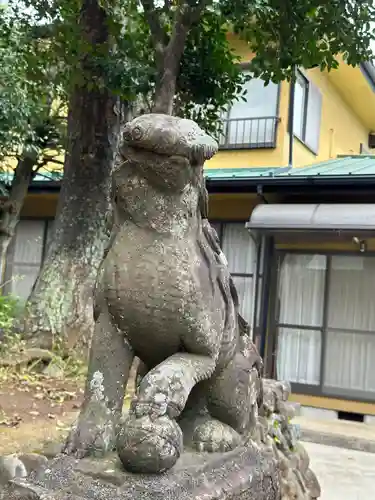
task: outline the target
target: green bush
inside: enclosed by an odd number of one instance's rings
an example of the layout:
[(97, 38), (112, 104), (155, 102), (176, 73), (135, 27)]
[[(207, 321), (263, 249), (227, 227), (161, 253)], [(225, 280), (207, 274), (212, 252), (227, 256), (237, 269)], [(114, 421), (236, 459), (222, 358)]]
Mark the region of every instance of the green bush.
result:
[(14, 324), (16, 319), (19, 315), (20, 311), (20, 304), (19, 300), (15, 297), (11, 295), (0, 295), (0, 329), (4, 335), (10, 332)]

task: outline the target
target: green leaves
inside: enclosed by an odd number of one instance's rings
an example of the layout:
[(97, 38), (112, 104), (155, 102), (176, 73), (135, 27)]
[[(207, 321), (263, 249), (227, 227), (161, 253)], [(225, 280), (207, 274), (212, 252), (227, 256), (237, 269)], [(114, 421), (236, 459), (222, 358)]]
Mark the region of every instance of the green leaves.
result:
[(223, 0), (222, 5), (223, 11), (236, 32), (247, 41), (256, 56), (251, 65), (254, 74), (268, 81), (278, 81), (291, 78), (293, 65), (307, 68), (318, 66), (323, 70), (337, 67), (337, 55), (343, 54), (348, 64), (355, 65), (373, 57), (370, 45), (374, 38), (373, 22), (375, 21), (375, 4), (370, 0), (332, 0), (328, 2), (320, 0), (258, 0), (254, 1), (238, 0)]
[(20, 312), (20, 304), (17, 298), (10, 295), (0, 295), (0, 329), (5, 333), (9, 333), (13, 325), (15, 320), (18, 316)]
[(65, 95), (56, 71), (55, 56), (50, 50), (48, 41), (35, 38), (33, 34), (34, 25), (29, 24), (13, 5), (10, 1), (9, 8), (3, 10), (0, 20), (0, 133), (0, 160), (10, 156), (21, 156), (26, 152), (37, 159), (43, 149), (48, 148), (57, 149), (61, 143), (61, 133), (64, 128), (63, 122), (57, 115), (58, 109), (52, 110), (52, 102), (57, 99), (64, 100)]
[(177, 80), (177, 92), (178, 114), (195, 120), (208, 131), (217, 136), (220, 115), (226, 106), (241, 94), (242, 85), (246, 79), (239, 65), (240, 60), (234, 53), (227, 40), (226, 31), (221, 14), (214, 11), (206, 11), (201, 18), (200, 23), (194, 26), (189, 34), (180, 66), (180, 73)]
[[(110, 89), (126, 101), (134, 101), (141, 96), (144, 101), (151, 102), (158, 77), (155, 50), (151, 39), (150, 28), (139, 0), (101, 0), (101, 6), (105, 11), (112, 42), (111, 47), (96, 44), (92, 49), (80, 34), (78, 23), (81, 5), (81, 0), (27, 0), (23, 1), (9, 0), (10, 8), (0, 21), (0, 89), (0, 155), (20, 149), (25, 142), (38, 142), (35, 124), (51, 118), (48, 112), (51, 95), (64, 103), (72, 85), (102, 86)], [(239, 66), (239, 60), (232, 51), (226, 36), (227, 30), (236, 32), (256, 55), (249, 65), (253, 75), (274, 82), (292, 78), (292, 66), (315, 67), (331, 70), (337, 66), (337, 55), (342, 53), (348, 63), (354, 65), (371, 58), (370, 44), (374, 39), (375, 6), (371, 0), (220, 0), (207, 4), (198, 22), (194, 22), (187, 38), (178, 76), (175, 103), (175, 114), (195, 119), (211, 133), (217, 133), (220, 114), (234, 99), (241, 98), (241, 88), (244, 78)], [(176, 2), (155, 1), (155, 11), (167, 40), (171, 35), (175, 21)], [(81, 70), (81, 56), (89, 50), (98, 78), (87, 77)]]

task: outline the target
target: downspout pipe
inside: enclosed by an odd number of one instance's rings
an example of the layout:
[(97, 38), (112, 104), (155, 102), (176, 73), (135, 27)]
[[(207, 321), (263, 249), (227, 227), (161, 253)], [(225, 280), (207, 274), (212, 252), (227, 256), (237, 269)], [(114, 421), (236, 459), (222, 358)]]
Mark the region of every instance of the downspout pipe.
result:
[(293, 134), (294, 126), (294, 115), (295, 117), (294, 109), (295, 99), (296, 77), (296, 68), (294, 65), (292, 68), (292, 77), (290, 85), (289, 106), (289, 115), (288, 119), (289, 133), (289, 152), (288, 167), (291, 168), (293, 167), (293, 160), (294, 138), (294, 132)]
[(268, 328), (269, 308), (271, 285), (271, 267), (273, 248), (273, 238), (269, 236), (264, 236), (262, 240), (264, 247), (263, 273), (261, 305), (260, 330), (260, 355), (265, 361), (267, 332)]
[(253, 341), (255, 344), (259, 336), (259, 350), (261, 343), (261, 337), (259, 329), (259, 325), (260, 321), (258, 323), (258, 311), (261, 297), (259, 297), (260, 287), (260, 274), (264, 272), (261, 268), (262, 253), (264, 248), (264, 237), (262, 236), (257, 238), (251, 233), (252, 237), (256, 243), (256, 271), (254, 277), (255, 281), (253, 289), (254, 291), (253, 320)]

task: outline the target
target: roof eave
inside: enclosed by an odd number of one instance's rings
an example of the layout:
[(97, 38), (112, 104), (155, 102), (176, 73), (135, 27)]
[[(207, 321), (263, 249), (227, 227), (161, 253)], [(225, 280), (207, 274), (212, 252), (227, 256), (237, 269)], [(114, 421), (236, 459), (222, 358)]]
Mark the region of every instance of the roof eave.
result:
[(332, 187), (336, 186), (347, 187), (372, 187), (375, 191), (375, 175), (371, 176), (355, 177), (349, 175), (345, 176), (318, 176), (312, 177), (304, 176), (294, 177), (290, 176), (276, 177), (271, 177), (237, 178), (206, 179), (207, 188), (209, 192), (220, 192), (221, 189), (225, 189), (226, 192), (231, 191), (235, 192), (238, 189), (246, 189), (250, 192), (257, 192), (259, 186), (270, 187), (305, 187), (309, 186)]

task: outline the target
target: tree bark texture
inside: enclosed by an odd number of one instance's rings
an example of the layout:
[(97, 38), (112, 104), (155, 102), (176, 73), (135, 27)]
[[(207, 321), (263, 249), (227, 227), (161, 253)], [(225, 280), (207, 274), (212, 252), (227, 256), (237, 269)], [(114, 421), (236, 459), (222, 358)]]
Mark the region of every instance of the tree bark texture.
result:
[(31, 344), (49, 348), (57, 341), (62, 341), (65, 347), (69, 349), (78, 346), (86, 347), (89, 343), (93, 327), (93, 288), (107, 238), (106, 227), (110, 206), (111, 173), (119, 135), (120, 116), (118, 99), (100, 82), (103, 75), (91, 59), (91, 51), (98, 47), (105, 48), (110, 58), (110, 47), (106, 13), (96, 0), (83, 0), (79, 23), (83, 37), (87, 43), (88, 49), (81, 59), (82, 74), (85, 78), (85, 84), (75, 84), (70, 98), (68, 120), (68, 143), (64, 167), (64, 175), (58, 205), (53, 238), (39, 276), (27, 303), (24, 326), (24, 332)]
[(158, 76), (155, 90), (154, 105), (152, 111), (154, 113), (162, 113), (172, 115), (173, 112), (174, 98), (176, 91), (176, 84), (178, 73), (180, 59), (176, 61), (176, 55), (168, 53), (169, 51), (165, 49), (158, 65)]
[(1, 262), (4, 262), (8, 247), (14, 235), (16, 227), (19, 221), (21, 213), (33, 173), (33, 168), (36, 164), (36, 157), (24, 156), (18, 160), (17, 166), (15, 170), (8, 198), (0, 205), (0, 254)]

